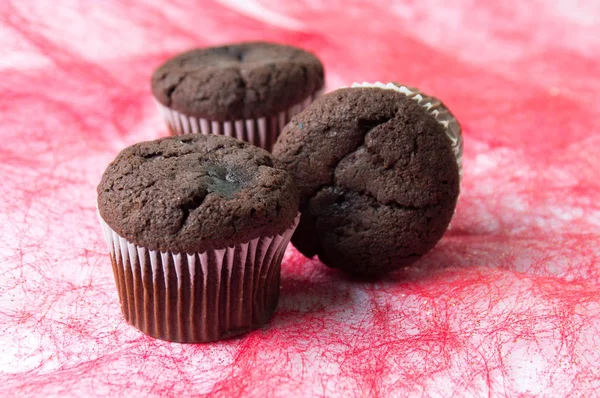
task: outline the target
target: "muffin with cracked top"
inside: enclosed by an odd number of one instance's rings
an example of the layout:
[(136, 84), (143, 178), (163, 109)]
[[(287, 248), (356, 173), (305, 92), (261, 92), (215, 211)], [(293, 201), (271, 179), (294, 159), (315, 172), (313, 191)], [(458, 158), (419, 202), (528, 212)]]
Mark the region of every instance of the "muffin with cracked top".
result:
[(324, 74), (323, 65), (315, 55), (296, 47), (264, 42), (247, 42), (189, 51), (168, 60), (154, 71), (151, 82), (153, 94), (172, 134), (195, 133), (229, 135), (252, 143), (260, 147), (270, 150), (281, 130), (288, 121), (312, 102), (324, 85)]
[(444, 234), (454, 213), (459, 191), (459, 173), (458, 160), (453, 151), (452, 142), (443, 124), (428, 113), (428, 109), (406, 95), (394, 90), (377, 87), (355, 87), (336, 90), (319, 98), (285, 127), (272, 152), (294, 177), (299, 189), (301, 220), (291, 242), (307, 257), (318, 255), (323, 264), (360, 276), (378, 276), (412, 263), (432, 249)]
[(230, 137), (210, 135), (191, 134), (136, 144), (123, 150), (107, 168), (98, 187), (98, 211), (109, 249), (123, 313), (127, 321), (148, 335), (166, 340), (182, 342), (202, 342), (218, 340), (261, 326), (270, 318), (278, 302), (280, 265), (286, 247), (297, 223), (298, 207), (297, 189), (290, 174), (267, 151)]

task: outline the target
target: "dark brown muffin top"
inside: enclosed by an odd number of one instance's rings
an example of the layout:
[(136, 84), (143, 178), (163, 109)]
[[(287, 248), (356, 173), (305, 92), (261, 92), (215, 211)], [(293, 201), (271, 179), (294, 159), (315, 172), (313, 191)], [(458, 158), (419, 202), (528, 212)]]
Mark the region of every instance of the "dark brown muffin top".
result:
[(152, 77), (152, 91), (156, 99), (162, 104), (186, 115), (219, 121), (255, 118), (276, 114), (302, 101), (323, 87), (324, 83), (324, 72), (322, 64), (313, 54), (295, 47), (262, 42), (249, 42), (194, 50), (181, 54), (167, 61), (156, 70)]
[(326, 265), (359, 275), (379, 275), (411, 263), (430, 250), (441, 239), (453, 215), (459, 191), (459, 178), (456, 160), (442, 126), (413, 100), (395, 91), (376, 88), (352, 88), (337, 90), (318, 99), (285, 127), (272, 152), (293, 175), (300, 191), (302, 218), (291, 242), (304, 254), (311, 257), (316, 254)]
[(98, 187), (98, 209), (103, 220), (122, 237), (135, 244), (153, 250), (190, 253), (229, 247), (262, 236), (272, 236), (282, 233), (292, 225), (298, 213), (298, 193), (291, 176), (267, 151), (227, 136), (192, 134), (139, 143), (124, 149), (107, 168)]

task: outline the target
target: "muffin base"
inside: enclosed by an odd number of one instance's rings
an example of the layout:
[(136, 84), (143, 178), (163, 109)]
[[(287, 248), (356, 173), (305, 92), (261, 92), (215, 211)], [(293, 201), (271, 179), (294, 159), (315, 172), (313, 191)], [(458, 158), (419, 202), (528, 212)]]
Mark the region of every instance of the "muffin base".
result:
[(282, 234), (271, 237), (260, 237), (245, 243), (226, 248), (198, 253), (175, 253), (150, 250), (133, 244), (115, 232), (99, 217), (108, 247), (123, 315), (128, 322), (149, 336), (173, 342), (194, 343), (216, 341), (247, 332), (263, 325), (269, 320), (276, 308), (279, 299), (280, 265), (286, 248), (298, 222), (298, 217), (292, 226)]
[(292, 117), (299, 113), (309, 106), (321, 93), (320, 91), (308, 97), (300, 103), (294, 105), (287, 109), (273, 116), (267, 116), (254, 119), (250, 119), (230, 121), (213, 121), (206, 119), (188, 116), (163, 105), (155, 100), (156, 104), (172, 135), (180, 135), (193, 133), (210, 134), (220, 134), (234, 137), (241, 140), (249, 142), (254, 145), (270, 151), (284, 126), (290, 121)]

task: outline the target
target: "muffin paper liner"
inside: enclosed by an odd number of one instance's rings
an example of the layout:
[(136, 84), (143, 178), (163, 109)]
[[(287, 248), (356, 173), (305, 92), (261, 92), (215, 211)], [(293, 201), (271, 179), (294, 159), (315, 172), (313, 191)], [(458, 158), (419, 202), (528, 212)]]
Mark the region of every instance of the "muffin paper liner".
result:
[(462, 181), (462, 176), (463, 172), (462, 165), (463, 143), (461, 129), (460, 125), (454, 116), (444, 104), (439, 99), (425, 94), (415, 88), (393, 83), (383, 83), (379, 82), (371, 83), (364, 82), (362, 83), (353, 83), (351, 87), (373, 87), (393, 90), (401, 93), (412, 99), (416, 100), (418, 104), (422, 106), (444, 127), (446, 134), (451, 141), (451, 147), (457, 162), (459, 170), (459, 175)]
[(299, 113), (310, 105), (322, 92), (318, 91), (301, 102), (292, 106), (286, 110), (278, 113), (277, 115), (261, 117), (256, 119), (250, 119), (230, 121), (211, 121), (206, 119), (188, 116), (167, 107), (155, 100), (161, 114), (170, 130), (173, 135), (178, 135), (194, 133), (211, 134), (217, 134), (229, 136), (252, 143), (254, 145), (270, 151), (284, 126), (290, 121), (292, 117)]
[(246, 332), (263, 325), (269, 320), (279, 302), (280, 268), (283, 255), (298, 222), (299, 216), (283, 234), (270, 237), (260, 237), (245, 243), (217, 250), (210, 250), (200, 253), (176, 253), (151, 250), (135, 245), (119, 235), (99, 216), (109, 250), (123, 315), (128, 322), (146, 334), (164, 340), (189, 343), (215, 341)]

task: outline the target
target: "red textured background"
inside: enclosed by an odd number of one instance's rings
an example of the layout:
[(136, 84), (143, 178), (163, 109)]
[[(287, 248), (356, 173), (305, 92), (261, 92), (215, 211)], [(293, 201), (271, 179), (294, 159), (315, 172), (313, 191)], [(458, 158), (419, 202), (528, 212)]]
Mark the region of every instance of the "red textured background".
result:
[[(255, 396), (509, 396), (600, 396), (600, 3), (596, 1), (540, 0), (506, 2), (466, 0), (239, 1), (169, 2), (122, 0), (1, 1), (0, 9), (0, 396), (176, 395)], [(329, 89), (357, 81), (396, 80), (441, 97), (460, 119), (465, 135), (465, 171), (462, 195), (452, 228), (432, 253), (414, 266), (375, 283), (359, 283), (289, 250), (283, 265), (281, 307), (267, 327), (241, 338), (211, 345), (171, 345), (145, 336), (123, 322), (106, 249), (95, 214), (95, 187), (105, 167), (125, 145), (167, 134), (149, 93), (149, 77), (154, 67), (174, 53), (196, 46), (259, 38), (295, 44), (315, 51), (325, 62)]]

